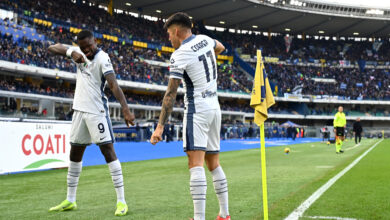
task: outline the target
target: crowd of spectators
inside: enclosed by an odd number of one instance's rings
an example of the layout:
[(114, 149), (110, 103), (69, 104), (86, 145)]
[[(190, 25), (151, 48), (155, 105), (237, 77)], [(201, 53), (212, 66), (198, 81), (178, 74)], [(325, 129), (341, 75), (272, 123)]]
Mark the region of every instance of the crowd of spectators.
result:
[[(107, 11), (99, 7), (93, 1), (83, 0), (84, 3), (78, 4), (73, 3), (69, 0), (51, 0), (47, 1), (37, 0), (26, 1), (20, 0), (6, 0), (1, 3), (0, 7), (19, 12), (20, 13), (51, 21), (55, 21), (83, 29), (89, 29), (100, 33), (118, 36), (125, 39), (134, 40), (145, 40), (154, 43), (163, 43), (168, 44), (168, 40), (166, 32), (163, 29), (163, 23), (161, 19), (157, 21), (152, 21), (145, 19), (141, 19), (124, 14), (119, 14), (115, 13), (111, 16)], [(96, 6), (90, 6), (90, 3), (94, 5)]]
[(349, 61), (354, 62), (359, 60), (374, 61), (390, 61), (390, 52), (389, 54), (390, 45), (390, 41), (383, 41), (378, 51), (373, 48), (373, 42), (349, 40), (317, 39), (312, 38), (300, 39), (293, 36), (289, 51), (287, 53), (284, 36), (280, 35), (273, 36), (270, 38), (261, 34), (255, 34), (253, 31), (251, 34), (245, 33), (233, 33), (226, 31), (223, 32), (213, 31), (211, 32), (219, 39), (235, 48), (240, 54), (250, 54), (253, 58), (256, 54), (256, 50), (262, 49), (262, 56), (278, 57), (281, 60), (289, 60), (300, 59), (304, 62), (308, 62), (315, 59), (323, 59), (327, 61), (349, 60)]
[(49, 45), (47, 42), (33, 41), (23, 38), (19, 44), (12, 40), (12, 35), (7, 35), (0, 32), (0, 59), (8, 61), (17, 63), (30, 65), (53, 69), (60, 69), (66, 71), (73, 72), (77, 71), (75, 65), (69, 60), (63, 59), (59, 59), (56, 57), (48, 55), (47, 49)]
[[(23, 80), (7, 79), (0, 79), (0, 90), (20, 92), (53, 96), (71, 98), (74, 96), (74, 85), (70, 84), (72, 88), (65, 88), (64, 86), (54, 85), (34, 84)], [(327, 105), (315, 105), (311, 104), (307, 106), (305, 103), (303, 107), (291, 105), (297, 103), (279, 102), (269, 108), (268, 112), (271, 114), (322, 115), (335, 115), (337, 106)], [(125, 95), (129, 104), (153, 106), (161, 106), (163, 97), (163, 93), (158, 93), (153, 95), (139, 94), (125, 90)], [(369, 107), (365, 108), (359, 105), (355, 106), (345, 107), (345, 111), (346, 115), (356, 116), (360, 115), (383, 116), (389, 116), (389, 109), (381, 108), (372, 109)], [(253, 109), (249, 105), (249, 100), (244, 100), (236, 101), (225, 99), (220, 99), (220, 105), (222, 110), (240, 112), (253, 113)], [(16, 108), (16, 101), (12, 98), (10, 103), (2, 106), (1, 110), (2, 114), (6, 114), (18, 112)], [(38, 115), (37, 108), (23, 106), (18, 110), (23, 114)], [(183, 95), (178, 95), (174, 107), (183, 108), (184, 104)], [(62, 116), (69, 119), (70, 115), (60, 109), (56, 109), (56, 115)], [(112, 93), (106, 88), (106, 94), (110, 102), (116, 102), (116, 100)]]
[[(389, 70), (381, 69), (367, 69), (362, 72), (358, 69), (352, 68), (339, 68), (323, 67), (325, 68), (303, 66), (268, 64), (266, 66), (269, 79), (278, 86), (278, 91), (279, 95), (296, 92), (306, 95), (326, 95), (335, 96), (335, 95), (349, 99), (372, 100), (390, 100), (390, 89)], [(315, 78), (329, 79), (334, 80), (327, 82), (315, 81)]]
[(61, 97), (68, 98), (73, 98), (74, 93), (73, 90), (64, 88), (60, 88), (55, 86), (45, 86), (36, 84), (36, 85), (27, 82), (14, 80), (0, 80), (0, 90), (4, 90), (9, 91), (27, 93), (45, 95)]
[[(41, 84), (35, 84), (27, 82), (23, 80), (18, 80), (12, 79), (0, 79), (0, 90), (19, 92), (35, 94), (54, 96), (68, 98), (74, 98), (74, 84), (71, 84), (70, 88), (60, 88), (64, 86), (52, 86)], [(134, 104), (152, 106), (161, 106), (163, 97), (163, 93), (154, 94), (154, 95), (141, 94), (137, 94), (130, 91), (124, 90), (125, 95), (129, 104)], [(243, 111), (238, 108), (234, 107), (235, 103), (234, 102), (230, 102), (222, 105), (222, 110), (239, 111)], [(179, 94), (177, 98), (174, 107), (183, 108), (184, 106), (184, 102), (183, 95)], [(105, 92), (109, 102), (116, 102), (116, 99), (108, 88), (106, 88)]]
[[(336, 95), (352, 99), (390, 99), (390, 88), (389, 71), (381, 69), (367, 69), (363, 73), (359, 69), (349, 68), (341, 68), (288, 65), (267, 64), (266, 69), (270, 80), (278, 86), (278, 92), (280, 96), (286, 93), (292, 93), (297, 87), (301, 87), (301, 93), (309, 95)], [(122, 45), (111, 42), (105, 41), (100, 44), (102, 48), (110, 54), (114, 67), (118, 79), (154, 84), (167, 85), (169, 72), (167, 67), (160, 67), (148, 64), (145, 59), (157, 60), (155, 52), (147, 49), (142, 49), (127, 45)], [(37, 41), (32, 41), (25, 38), (18, 44), (13, 41), (11, 36), (1, 35), (0, 40), (0, 59), (18, 63), (37, 66), (54, 69), (60, 69), (66, 71), (75, 72), (77, 67), (68, 59), (49, 55), (47, 51), (48, 43)], [(218, 90), (241, 92), (249, 92), (252, 85), (252, 81), (248, 75), (239, 70), (235, 64), (226, 63), (218, 65)], [(335, 83), (316, 82), (312, 78), (319, 78), (334, 79)]]
[[(378, 69), (367, 69), (363, 71), (352, 68), (310, 67), (306, 66), (266, 64), (267, 72), (270, 79), (278, 88), (278, 95), (282, 96), (286, 93), (297, 92), (306, 95), (335, 95), (349, 99), (390, 99), (390, 92), (389, 71)], [(89, 0), (85, 4), (77, 5), (68, 0), (50, 1), (41, 1), (37, 0), (27, 1), (13, 0), (0, 3), (0, 7), (7, 8), (26, 14), (44, 19), (56, 19), (80, 28), (87, 28), (98, 32), (120, 36), (127, 39), (145, 39), (149, 42), (167, 44), (166, 32), (162, 29), (162, 20), (153, 21), (128, 15), (115, 13), (112, 17), (103, 9), (93, 6), (89, 6)], [(262, 48), (264, 56), (276, 56), (283, 60), (299, 58), (305, 60), (313, 59), (338, 60), (344, 59), (355, 61), (360, 59), (371, 60), (389, 60), (389, 42), (383, 42), (378, 52), (373, 51), (372, 42), (364, 41), (359, 42), (351, 40), (315, 40), (311, 38), (303, 39), (293, 38), (290, 51), (286, 52), (283, 36), (274, 36), (270, 38), (262, 35), (222, 32), (214, 31), (215, 37), (227, 43), (245, 54), (255, 54), (256, 49)], [(102, 40), (98, 45), (109, 54), (112, 60), (118, 79), (154, 84), (167, 85), (168, 79), (168, 68), (148, 64), (145, 60), (166, 61), (170, 55), (153, 50), (138, 48), (121, 42), (115, 43), (110, 41)], [(0, 59), (19, 63), (75, 72), (77, 67), (68, 59), (52, 56), (46, 51), (50, 43), (33, 41), (23, 38), (18, 42), (14, 42), (11, 36), (1, 34)], [(218, 89), (223, 91), (246, 92), (251, 91), (253, 79), (247, 74), (241, 71), (236, 64), (226, 63), (218, 65)], [(46, 27), (33, 24), (26, 20), (18, 19), (20, 24), (33, 26), (41, 33), (54, 42), (73, 42), (75, 36), (67, 30), (57, 26)], [(319, 82), (312, 79), (319, 78), (334, 79), (336, 82)], [(68, 10), (63, 10), (64, 6)]]
[[(163, 27), (163, 22), (161, 18), (156, 21), (135, 17), (131, 15), (114, 13), (112, 16), (106, 11), (95, 4), (87, 0), (80, 4), (73, 3), (69, 0), (44, 1), (38, 0), (25, 1), (21, 0), (9, 0), (1, 3), (0, 7), (16, 11), (20, 13), (48, 20), (61, 21), (72, 26), (84, 29), (89, 29), (98, 32), (118, 36), (125, 39), (141, 40), (154, 43), (169, 45), (167, 35)], [(301, 59), (305, 61), (312, 59), (339, 60), (345, 60), (356, 61), (360, 59), (378, 61), (376, 60), (390, 61), (390, 43), (384, 40), (378, 52), (373, 49), (373, 42), (365, 41), (323, 39), (317, 39), (306, 37), (305, 39), (294, 37), (292, 39), (290, 50), (286, 51), (284, 36), (280, 35), (269, 37), (262, 34), (248, 33), (232, 33), (227, 30), (223, 32), (211, 31), (215, 37), (237, 49), (241, 52), (245, 54), (255, 55), (257, 49), (262, 48), (264, 56), (278, 57), (283, 60), (290, 59)], [(68, 36), (48, 34), (47, 36), (57, 42), (69, 40), (72, 36), (67, 32)]]
[[(152, 84), (167, 85), (169, 73), (168, 68), (148, 64), (145, 60), (163, 61), (168, 57), (159, 57), (156, 52), (149, 49), (138, 48), (128, 45), (124, 45), (108, 41), (103, 41), (99, 46), (110, 55), (118, 79)], [(76, 72), (76, 65), (68, 59), (56, 56), (53, 56), (48, 53), (47, 49), (50, 44), (46, 42), (34, 41), (24, 38), (18, 42), (14, 42), (11, 35), (0, 34), (0, 59), (13, 62), (30, 65), (54, 69), (58, 69), (71, 72)], [(221, 64), (217, 66), (219, 70), (218, 83), (218, 89), (221, 90), (239, 92), (248, 92), (251, 85), (251, 81), (248, 75), (239, 70), (237, 66), (230, 64)]]

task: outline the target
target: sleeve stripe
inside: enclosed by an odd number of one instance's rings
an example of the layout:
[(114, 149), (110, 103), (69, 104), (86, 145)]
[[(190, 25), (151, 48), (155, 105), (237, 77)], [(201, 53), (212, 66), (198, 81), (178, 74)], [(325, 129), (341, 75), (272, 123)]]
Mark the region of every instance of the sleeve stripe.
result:
[(178, 79), (182, 80), (184, 78), (182, 76), (170, 75), (169, 79), (170, 77), (170, 79), (175, 78), (173, 79)]
[(174, 78), (183, 79), (183, 75), (173, 74), (172, 74), (168, 77), (170, 78)]
[(109, 70), (104, 73), (102, 74), (105, 76), (111, 73), (115, 73), (114, 72), (113, 70)]
[(183, 74), (178, 72), (170, 72), (170, 75), (175, 75), (176, 76), (183, 77)]

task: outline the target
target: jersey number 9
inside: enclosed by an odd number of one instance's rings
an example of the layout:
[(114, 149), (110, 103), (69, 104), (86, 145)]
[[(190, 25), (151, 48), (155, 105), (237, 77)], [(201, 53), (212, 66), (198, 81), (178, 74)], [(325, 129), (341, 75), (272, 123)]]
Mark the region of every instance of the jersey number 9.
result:
[(103, 124), (101, 122), (100, 124), (99, 122), (98, 127), (100, 133), (104, 133), (105, 129)]

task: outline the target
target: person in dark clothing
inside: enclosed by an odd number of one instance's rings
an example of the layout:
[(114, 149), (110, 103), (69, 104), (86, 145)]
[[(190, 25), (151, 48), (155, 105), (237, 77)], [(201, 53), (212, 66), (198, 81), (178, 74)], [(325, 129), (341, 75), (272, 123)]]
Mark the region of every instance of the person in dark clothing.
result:
[(289, 125), (287, 128), (287, 139), (291, 137), (292, 139), (292, 129)]
[(156, 128), (158, 124), (156, 121), (153, 126), (153, 130), (156, 130)]
[(136, 134), (137, 134), (136, 138), (136, 142), (142, 141), (141, 140), (141, 129), (138, 122), (137, 124), (136, 122)]
[(220, 134), (221, 132), (220, 136), (222, 140), (225, 140), (226, 132), (227, 134), (227, 129), (225, 124), (224, 123), (221, 127), (221, 129)]
[(248, 135), (247, 136), (248, 138), (252, 138), (253, 136), (254, 129), (253, 128), (252, 124), (251, 124), (248, 130)]
[(330, 133), (327, 127), (325, 127), (321, 129), (321, 132), (323, 137), (322, 141), (324, 142), (325, 141), (329, 141), (329, 138), (330, 134), (329, 136)]
[(297, 128), (292, 127), (292, 140), (296, 141), (295, 140), (295, 139), (298, 133)]
[(175, 136), (175, 131), (174, 124), (171, 124), (170, 127), (170, 141), (173, 141), (173, 139)]
[(163, 130), (163, 134), (162, 135), (163, 139), (165, 139), (168, 144), (171, 140), (171, 131), (170, 133), (171, 124), (169, 120), (167, 124), (166, 123)]
[(360, 118), (357, 118), (353, 125), (353, 132), (355, 136), (355, 144), (360, 144), (361, 140), (361, 135), (363, 131), (360, 121)]

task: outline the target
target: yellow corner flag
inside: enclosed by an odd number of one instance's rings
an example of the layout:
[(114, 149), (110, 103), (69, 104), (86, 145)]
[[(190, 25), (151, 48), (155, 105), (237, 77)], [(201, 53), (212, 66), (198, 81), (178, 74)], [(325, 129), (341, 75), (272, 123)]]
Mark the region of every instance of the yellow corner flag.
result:
[(262, 174), (263, 201), (264, 219), (268, 220), (268, 209), (267, 188), (267, 184), (265, 152), (264, 122), (268, 117), (268, 108), (275, 103), (271, 88), (269, 84), (269, 81), (265, 72), (264, 64), (262, 58), (261, 51), (257, 49), (257, 62), (252, 92), (250, 105), (255, 111), (254, 116), (254, 120), (257, 125), (260, 126), (261, 162)]
[(268, 117), (268, 108), (275, 103), (272, 91), (270, 86), (269, 81), (265, 72), (264, 65), (262, 58), (261, 52), (259, 49), (257, 52), (257, 62), (255, 75), (254, 79), (254, 83), (251, 96), (250, 106), (255, 109), (254, 122), (259, 126), (264, 123), (264, 122)]

